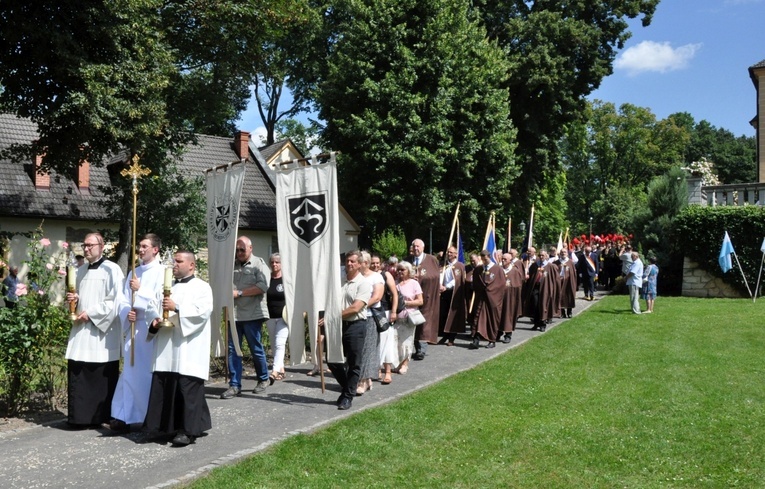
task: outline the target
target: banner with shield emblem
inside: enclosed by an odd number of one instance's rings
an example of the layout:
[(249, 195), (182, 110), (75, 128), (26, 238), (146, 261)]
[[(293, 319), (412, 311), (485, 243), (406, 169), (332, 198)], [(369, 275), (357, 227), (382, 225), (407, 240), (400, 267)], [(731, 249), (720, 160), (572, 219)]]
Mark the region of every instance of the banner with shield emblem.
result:
[[(220, 318), (223, 307), (227, 312), (227, 322), (233, 325), (233, 300), (232, 289), (233, 271), (241, 195), (245, 172), (245, 163), (235, 162), (234, 163), (213, 168), (206, 172), (207, 200), (207, 230), (209, 277), (209, 283), (213, 292), (213, 318)], [(221, 356), (228, 350), (218, 327), (213, 327), (212, 337), (214, 356)], [(237, 333), (234, 327), (232, 335)], [(238, 347), (238, 340), (233, 342)]]
[(317, 323), (320, 315), (324, 317), (327, 346), (327, 362), (340, 364), (344, 361), (342, 347), (341, 289), (339, 239), (339, 224), (335, 156), (333, 152), (326, 163), (318, 163), (315, 158), (310, 165), (304, 160), (297, 160), (281, 165), (276, 174), (277, 227), (286, 302), (286, 314), (289, 327), (289, 340), (291, 363), (296, 364), (305, 362), (304, 319), (306, 314), (312, 351), (317, 353)]

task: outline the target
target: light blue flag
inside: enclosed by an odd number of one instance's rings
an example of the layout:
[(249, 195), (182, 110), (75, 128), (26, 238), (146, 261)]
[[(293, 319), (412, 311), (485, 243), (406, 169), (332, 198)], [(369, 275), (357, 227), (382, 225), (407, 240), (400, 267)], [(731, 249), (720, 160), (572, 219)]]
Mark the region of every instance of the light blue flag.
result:
[(725, 273), (731, 269), (732, 269), (732, 261), (730, 255), (735, 252), (728, 234), (726, 230), (722, 244), (718, 260), (723, 273)]

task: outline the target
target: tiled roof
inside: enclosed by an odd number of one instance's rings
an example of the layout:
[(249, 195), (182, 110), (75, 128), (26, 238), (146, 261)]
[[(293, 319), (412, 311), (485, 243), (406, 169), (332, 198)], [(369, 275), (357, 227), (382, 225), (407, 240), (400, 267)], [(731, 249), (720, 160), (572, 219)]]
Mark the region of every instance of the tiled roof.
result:
[(758, 68), (765, 67), (765, 59), (751, 66), (750, 68)]
[[(30, 161), (14, 163), (7, 160), (0, 160), (0, 215), (5, 216), (58, 219), (87, 220), (104, 220), (105, 213), (98, 202), (103, 195), (98, 189), (98, 185), (107, 185), (109, 181), (107, 168), (90, 167), (90, 190), (80, 190), (70, 175), (50, 174), (50, 190), (36, 190), (34, 177), (35, 161)], [(9, 114), (0, 114), (0, 149), (5, 149), (14, 143), (24, 144), (35, 140), (38, 136), (35, 125), (28, 120), (19, 118)]]
[[(7, 160), (0, 160), (0, 216), (29, 217), (76, 220), (104, 220), (105, 213), (99, 202), (103, 195), (97, 187), (110, 184), (107, 167), (90, 166), (90, 191), (81, 191), (71, 177), (51, 173), (50, 190), (36, 190), (34, 183), (34, 162), (13, 163)], [(256, 230), (276, 230), (275, 193), (256, 154), (247, 163), (240, 213), (240, 228)], [(203, 176), (206, 169), (238, 160), (232, 138), (198, 135), (198, 145), (190, 145), (177, 163), (184, 176)], [(14, 143), (27, 143), (38, 137), (34, 123), (10, 114), (0, 114), (0, 150)], [(112, 158), (107, 164), (122, 161), (122, 158)], [(256, 150), (251, 143), (251, 151)]]
[[(260, 163), (254, 158), (250, 158), (247, 163), (241, 201), (239, 227), (244, 229), (274, 231), (276, 230), (275, 192), (268, 182)], [(223, 165), (239, 159), (234, 149), (233, 138), (199, 135), (197, 145), (190, 145), (182, 156), (183, 160), (179, 165), (185, 175), (190, 176), (204, 175), (206, 170), (216, 166)]]

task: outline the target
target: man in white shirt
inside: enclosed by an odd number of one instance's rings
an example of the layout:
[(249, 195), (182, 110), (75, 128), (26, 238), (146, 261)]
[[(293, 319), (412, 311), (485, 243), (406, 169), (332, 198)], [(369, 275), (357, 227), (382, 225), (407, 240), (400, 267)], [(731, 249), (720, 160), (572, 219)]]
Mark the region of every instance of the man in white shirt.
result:
[(626, 281), (629, 291), (632, 312), (635, 314), (641, 314), (641, 311), (639, 301), (639, 293), (642, 286), (643, 266), (638, 253), (633, 251), (631, 254), (631, 264), (628, 272), (626, 276)]

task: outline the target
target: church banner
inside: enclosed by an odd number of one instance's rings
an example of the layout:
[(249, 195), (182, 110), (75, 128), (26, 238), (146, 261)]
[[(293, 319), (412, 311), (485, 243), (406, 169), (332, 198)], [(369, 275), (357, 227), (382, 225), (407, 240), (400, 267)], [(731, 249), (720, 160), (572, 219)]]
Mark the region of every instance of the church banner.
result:
[[(209, 282), (213, 292), (213, 328), (212, 339), (214, 356), (223, 356), (227, 350), (227, 345), (223, 345), (223, 339), (218, 323), (223, 307), (228, 311), (228, 321), (233, 325), (233, 271), (242, 187), (245, 174), (245, 164), (239, 162), (207, 170), (206, 174), (207, 196), (207, 230)], [(239, 356), (238, 341), (234, 341)], [(231, 334), (236, 334), (236, 329), (232, 328)]]
[(278, 240), (286, 302), (286, 320), (289, 327), (289, 340), (291, 363), (296, 364), (305, 362), (304, 315), (307, 315), (311, 352), (317, 352), (317, 321), (324, 316), (328, 363), (343, 363), (342, 339), (341, 275), (339, 244), (339, 224), (335, 156), (332, 152), (328, 163), (301, 165), (297, 160), (283, 166), (276, 171), (276, 195)]

